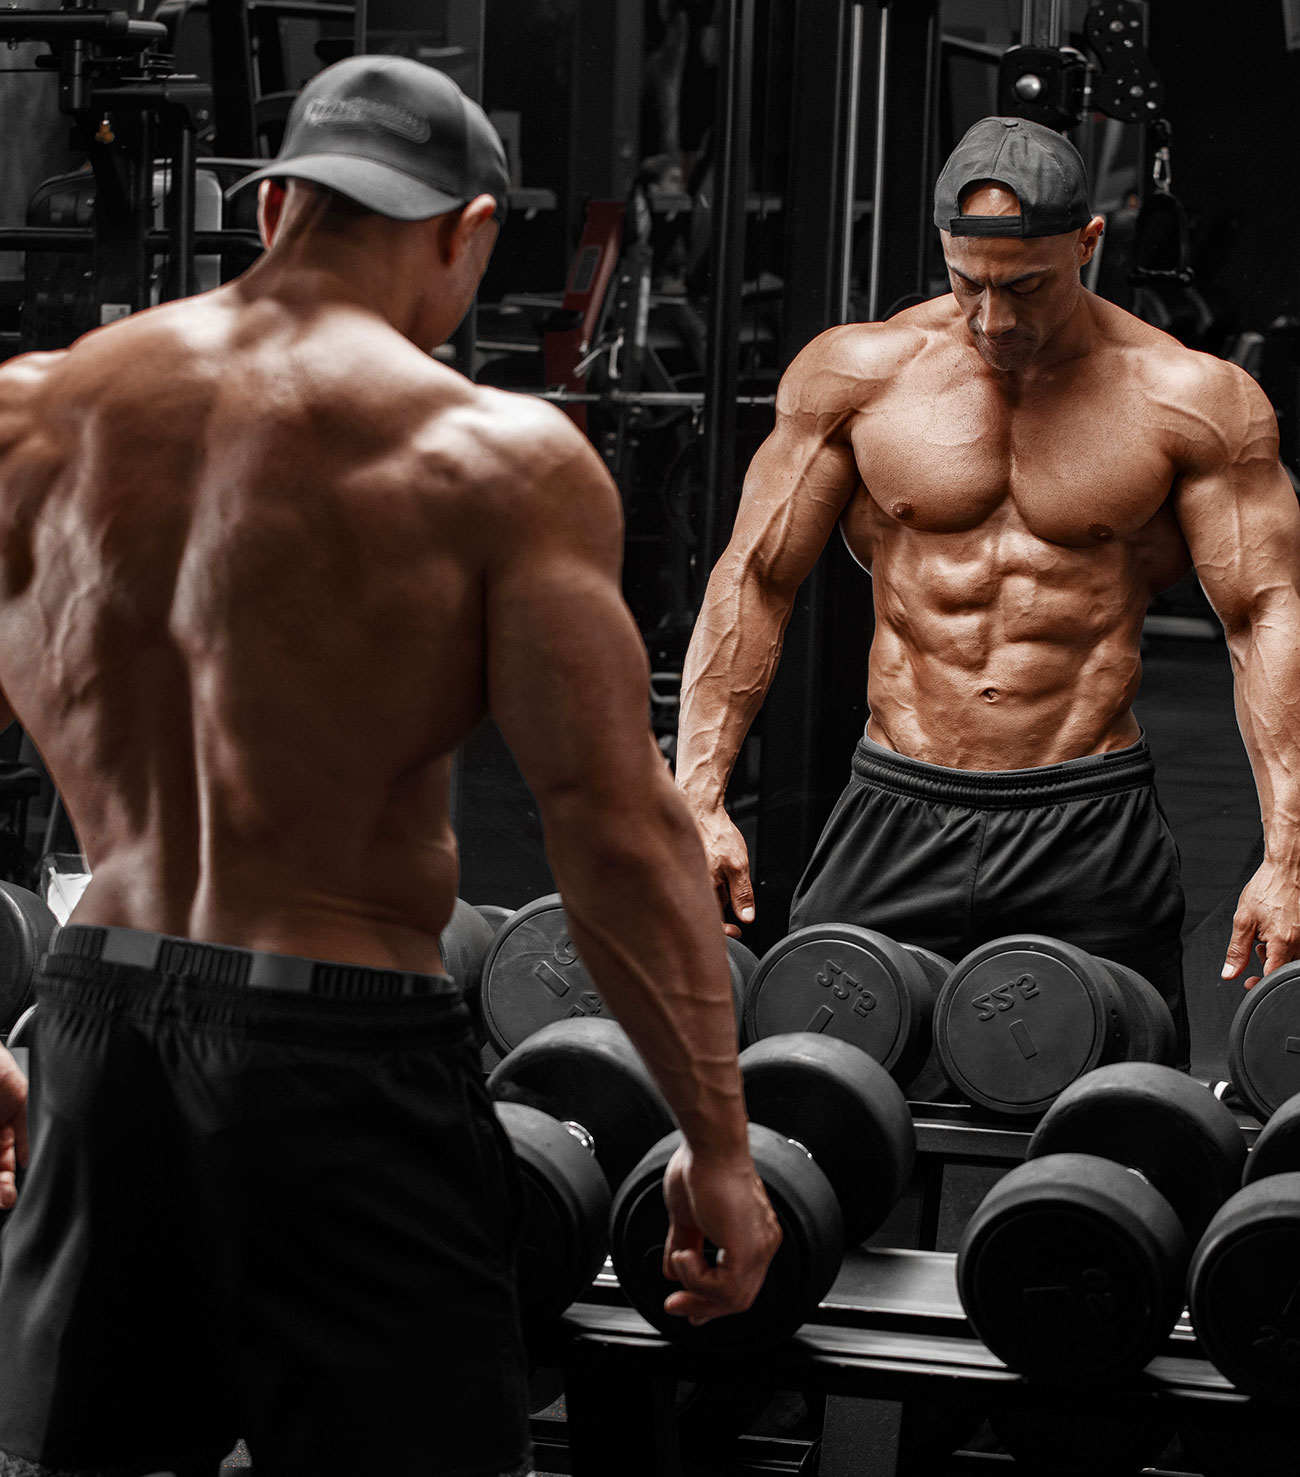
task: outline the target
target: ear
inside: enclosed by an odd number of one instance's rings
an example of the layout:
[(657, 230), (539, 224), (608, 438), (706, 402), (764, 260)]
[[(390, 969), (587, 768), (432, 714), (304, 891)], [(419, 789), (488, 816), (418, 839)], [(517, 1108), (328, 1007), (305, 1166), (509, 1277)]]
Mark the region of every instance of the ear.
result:
[(282, 213), (286, 194), (283, 184), (277, 180), (267, 179), (259, 183), (257, 215), (258, 228), (264, 245), (269, 248), (273, 241), (278, 228)]
[(447, 266), (453, 266), (473, 243), (486, 254), (495, 242), (496, 225), (492, 218), (498, 206), (490, 194), (482, 194), (470, 200), (452, 220), (451, 229), (444, 238)]
[(1093, 217), (1081, 231), (1078, 249), (1078, 264), (1081, 268), (1090, 261), (1096, 250), (1104, 230), (1105, 222), (1102, 216), (1098, 215)]

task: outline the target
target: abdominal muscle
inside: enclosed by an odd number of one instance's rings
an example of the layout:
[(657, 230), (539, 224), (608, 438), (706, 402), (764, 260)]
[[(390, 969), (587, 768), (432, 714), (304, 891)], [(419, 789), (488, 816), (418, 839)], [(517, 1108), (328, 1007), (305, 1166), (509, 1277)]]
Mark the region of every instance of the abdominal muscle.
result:
[(976, 531), (949, 536), (904, 530), (877, 539), (873, 567), (877, 624), (870, 655), (868, 736), (881, 745), (924, 762), (961, 769), (993, 771), (1036, 767), (1125, 747), (1140, 736), (1131, 708), (1140, 681), (1140, 630), (1151, 591), (1131, 547), (1067, 548), (1026, 535), (1010, 540)]

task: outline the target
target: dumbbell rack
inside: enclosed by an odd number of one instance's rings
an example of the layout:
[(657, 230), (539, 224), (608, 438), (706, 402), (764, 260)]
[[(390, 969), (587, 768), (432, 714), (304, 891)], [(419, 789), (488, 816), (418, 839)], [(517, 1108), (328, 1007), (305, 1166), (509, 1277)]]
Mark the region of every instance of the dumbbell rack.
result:
[[(775, 1352), (744, 1354), (677, 1345), (666, 1340), (625, 1303), (609, 1264), (588, 1293), (558, 1324), (535, 1337), (530, 1351), (536, 1363), (564, 1371), (565, 1419), (534, 1421), (538, 1445), (564, 1441), (572, 1477), (605, 1477), (615, 1459), (621, 1477), (672, 1477), (682, 1471), (675, 1430), (675, 1390), (677, 1381), (748, 1380), (827, 1397), (819, 1464), (820, 1477), (893, 1477), (897, 1466), (903, 1400), (918, 1399), (945, 1405), (1079, 1417), (1087, 1408), (1118, 1420), (1171, 1419), (1181, 1426), (1204, 1424), (1247, 1431), (1254, 1406), (1203, 1357), (1184, 1315), (1160, 1354), (1138, 1378), (1100, 1392), (1044, 1388), (1007, 1369), (971, 1332), (955, 1289), (955, 1254), (919, 1248), (874, 1248), (851, 1251), (816, 1320)], [(981, 1123), (967, 1108), (926, 1105), (916, 1120), (922, 1205), (919, 1239), (933, 1241), (943, 1169), (951, 1163), (1010, 1166), (1023, 1160), (1029, 1130)], [(1253, 1119), (1241, 1119), (1249, 1140), (1258, 1131)]]

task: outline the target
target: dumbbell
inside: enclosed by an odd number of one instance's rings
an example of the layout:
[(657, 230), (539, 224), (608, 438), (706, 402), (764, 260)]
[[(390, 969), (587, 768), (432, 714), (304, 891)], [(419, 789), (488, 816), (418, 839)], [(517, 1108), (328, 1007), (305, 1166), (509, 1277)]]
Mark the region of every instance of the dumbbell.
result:
[(1100, 1065), (1124, 1061), (1144, 1061), (1173, 1065), (1177, 1033), (1168, 1007), (1153, 986), (1129, 968), (1096, 957), (1066, 942), (1036, 934), (1006, 936), (976, 948), (956, 964), (939, 994), (934, 1013), (934, 1036), (939, 1059), (950, 1082), (962, 1097), (1001, 1116), (1040, 1115), (1066, 1087)]
[(753, 1044), (740, 1054), (749, 1124), (749, 1146), (784, 1235), (755, 1303), (746, 1311), (696, 1327), (664, 1311), (664, 1301), (678, 1286), (664, 1277), (662, 1265), (668, 1225), (662, 1190), (664, 1171), (682, 1136), (676, 1131), (653, 1146), (616, 1191), (611, 1219), (611, 1253), (621, 1286), (635, 1308), (658, 1330), (681, 1342), (761, 1348), (788, 1337), (813, 1314), (833, 1283), (846, 1248), (860, 1243), (882, 1224), (908, 1184), (915, 1155), (915, 1133), (904, 1094), (886, 1070), (855, 1046), (836, 1037), (790, 1032)]
[(10, 883), (0, 881), (0, 1036), (8, 1031), (30, 1003), (34, 973), (46, 951), (57, 922), (53, 912), (37, 893)]
[(1285, 1102), (1300, 1091), (1300, 962), (1295, 960), (1264, 976), (1253, 988), (1246, 992), (1234, 1015), (1229, 1032), (1228, 1047), (1229, 1071), (1232, 1082), (1263, 1123)]
[(1274, 1114), (1258, 1136), (1246, 1162), (1242, 1186), (1215, 1214), (1193, 1255), (1190, 1273), (1190, 1304), (1195, 1333), (1209, 1359), (1237, 1388), (1264, 1399), (1294, 1404), (1300, 1395), (1300, 1097), (1292, 1097)]
[(5, 1045), (12, 1051), (17, 1049), (30, 1047), (38, 1006), (34, 1001), (21, 1014), (8, 1034)]
[(1032, 1378), (1059, 1385), (1099, 1383), (1137, 1372), (1157, 1353), (1183, 1308), (1189, 1254), (1216, 1210), (1238, 1184), (1246, 1153), (1245, 1140), (1232, 1114), (1205, 1086), (1160, 1064), (1118, 1063), (1099, 1068), (1064, 1090), (1030, 1136), (1026, 1161), (1001, 1178), (973, 1213), (958, 1244), (958, 1292), (974, 1332), (1009, 1367)]
[(745, 996), (745, 1040), (752, 1042), (788, 1032), (811, 1032), (849, 1041), (885, 1067), (911, 1097), (922, 1100), (947, 1085), (932, 1060), (931, 1022), (937, 993), (952, 965), (930, 951), (899, 943), (879, 932), (853, 924), (819, 923), (796, 930), (761, 957)]
[(524, 1196), (523, 1228), (518, 1275), (522, 1317), (532, 1326), (557, 1317), (589, 1287), (607, 1255), (611, 1186), (621, 1182), (649, 1147), (673, 1129), (673, 1116), (627, 1036), (612, 1019), (587, 1017), (551, 1023), (540, 1028), (498, 1064), (486, 1081), (498, 1118), (512, 1142), (519, 1164)]
[(494, 936), (514, 914), (515, 910), (506, 906), (498, 904), (475, 904), (476, 909), (480, 915), (489, 926)]
[[(484, 1024), (492, 1045), (503, 1054), (509, 1053), (543, 1025), (556, 1020), (603, 1014), (606, 1006), (571, 940), (560, 896), (551, 893), (519, 909), (497, 932), (482, 971), (481, 1009)], [(727, 938), (727, 950), (738, 1031), (743, 1009), (745, 986), (758, 961), (741, 941)]]

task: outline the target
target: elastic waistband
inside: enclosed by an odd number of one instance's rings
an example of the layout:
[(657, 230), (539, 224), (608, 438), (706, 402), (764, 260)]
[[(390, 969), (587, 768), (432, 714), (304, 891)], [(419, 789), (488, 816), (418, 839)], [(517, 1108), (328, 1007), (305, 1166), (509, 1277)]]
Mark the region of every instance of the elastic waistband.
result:
[(395, 971), (210, 943), (117, 926), (71, 925), (56, 929), (48, 949), (51, 956), (98, 960), (104, 963), (131, 966), (194, 982), (237, 988), (264, 989), (332, 999), (379, 1000), (407, 997), (459, 996), (458, 986), (446, 975)]
[(1123, 749), (1035, 768), (998, 771), (969, 771), (930, 764), (896, 753), (865, 737), (857, 744), (852, 763), (854, 775), (880, 789), (902, 795), (989, 810), (1023, 809), (1060, 802), (1096, 798), (1151, 786), (1155, 770), (1144, 738)]

